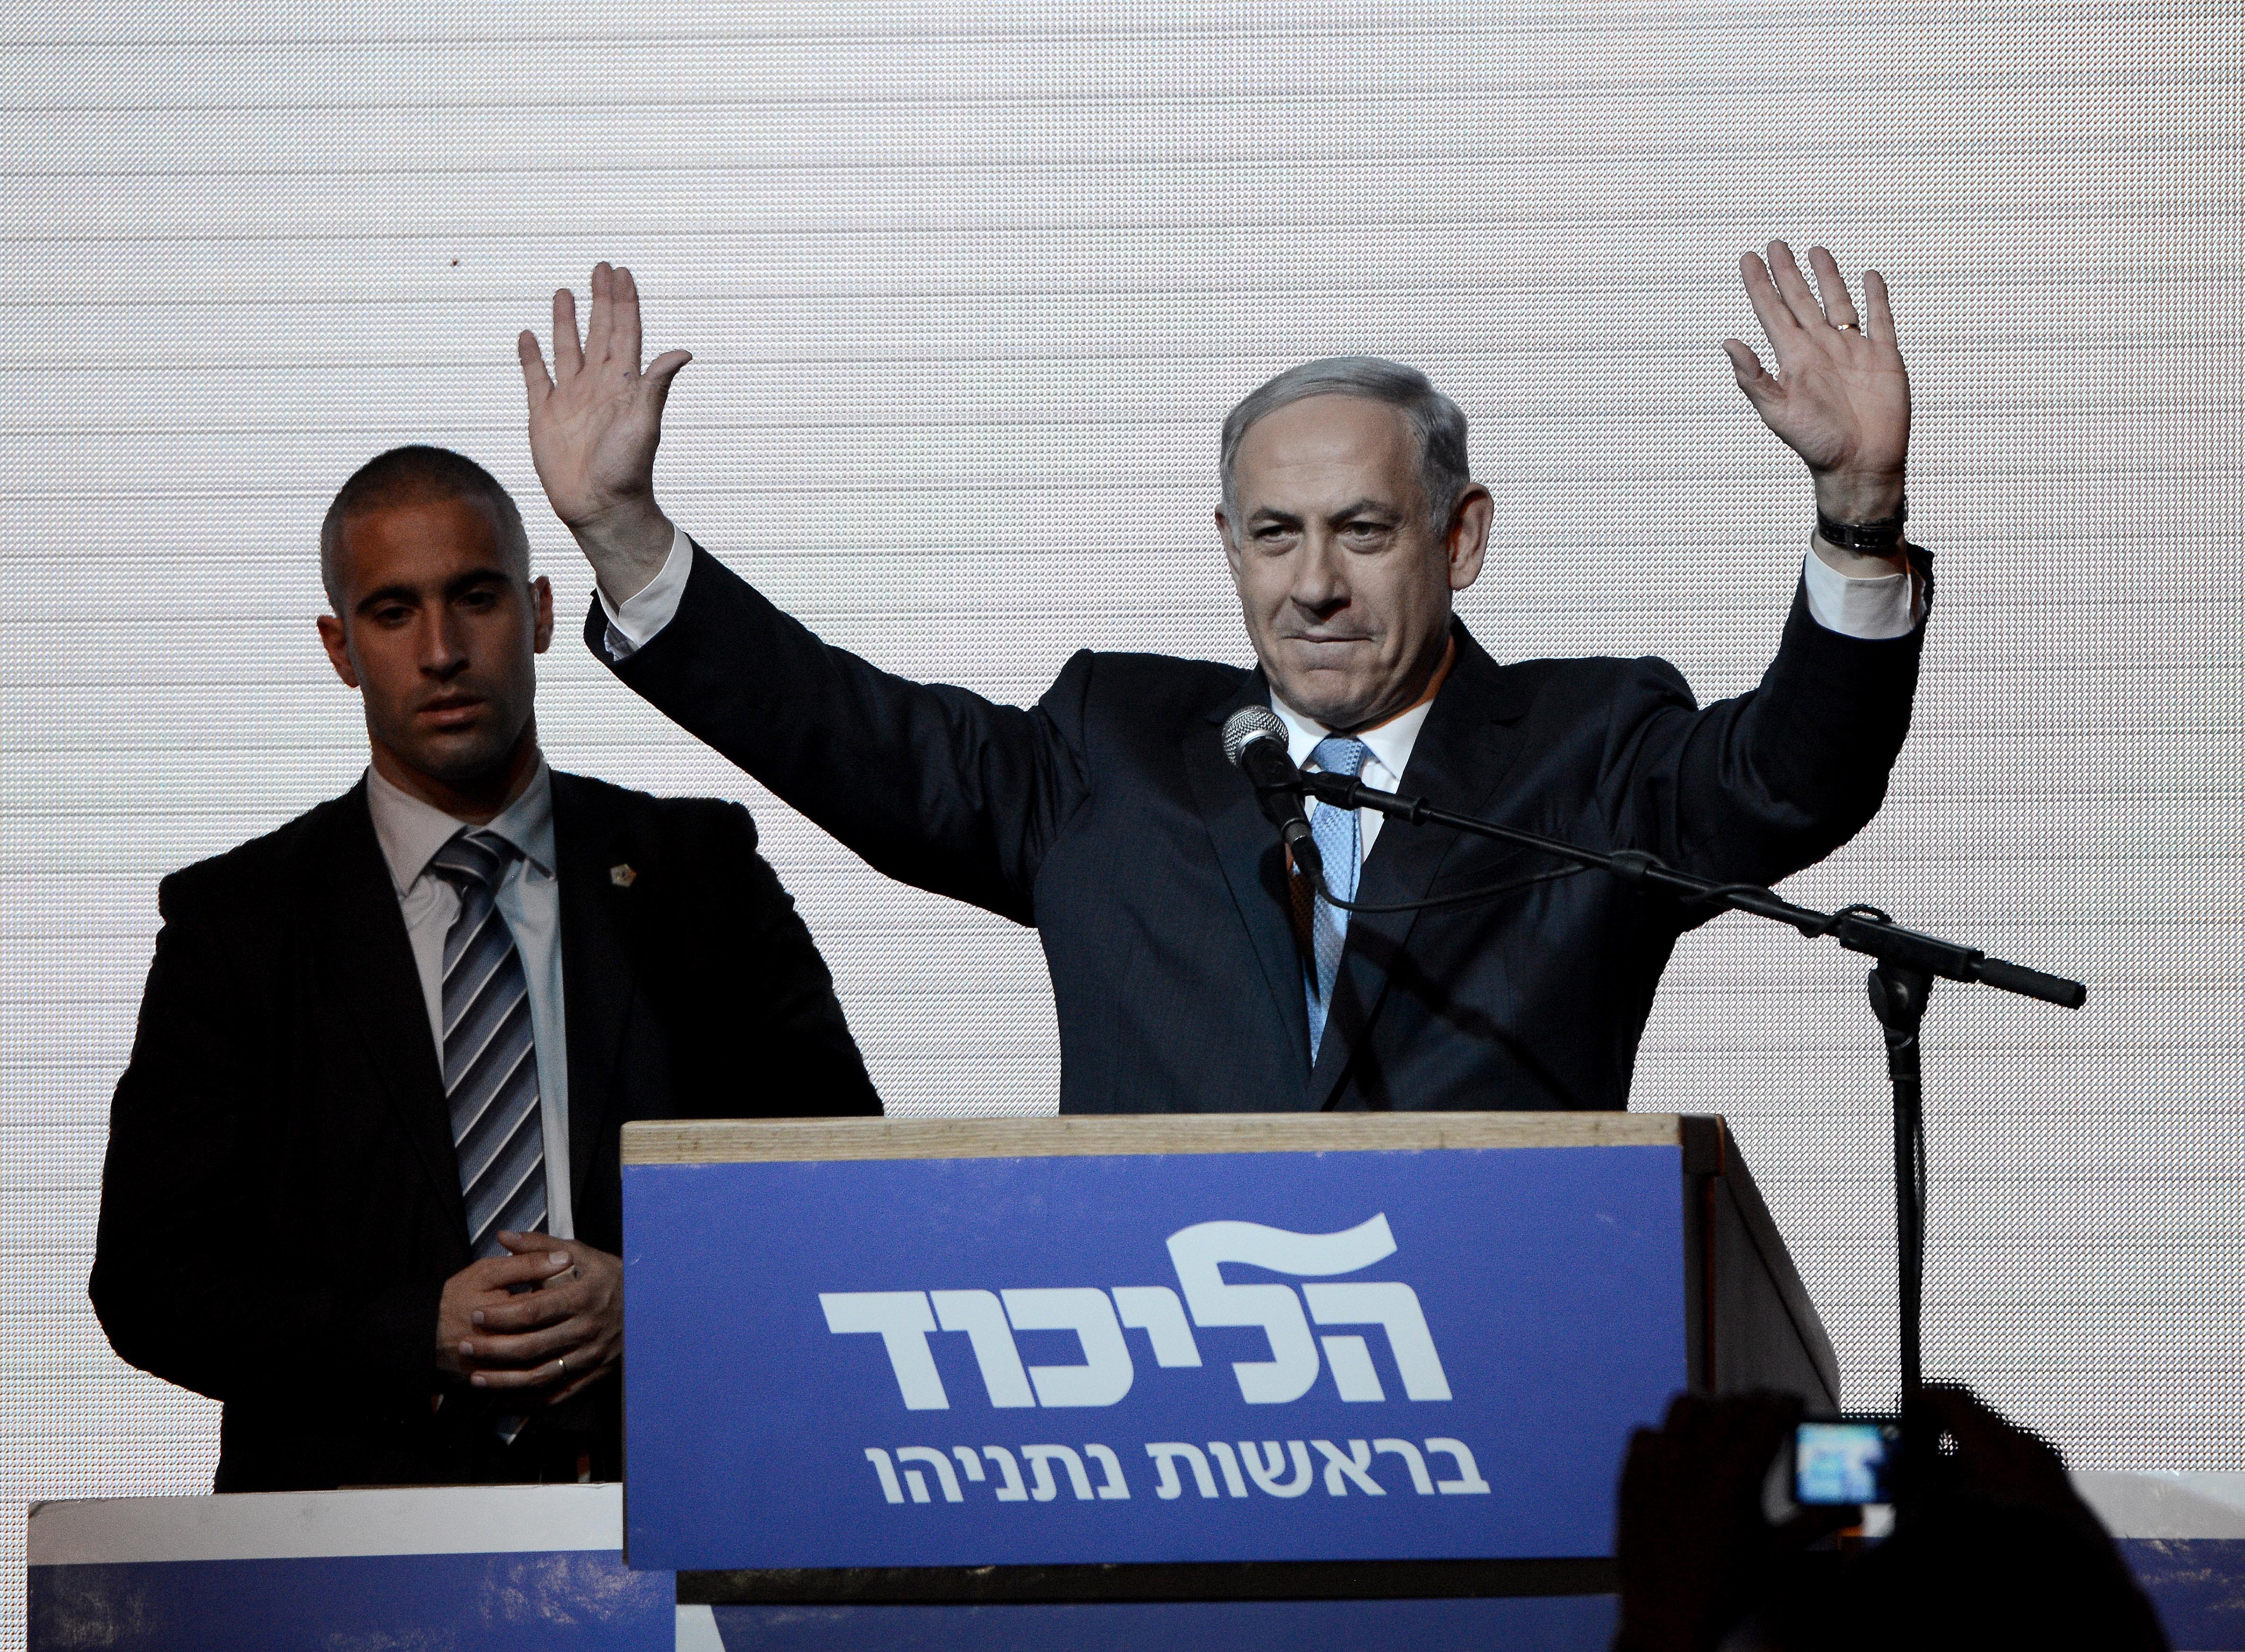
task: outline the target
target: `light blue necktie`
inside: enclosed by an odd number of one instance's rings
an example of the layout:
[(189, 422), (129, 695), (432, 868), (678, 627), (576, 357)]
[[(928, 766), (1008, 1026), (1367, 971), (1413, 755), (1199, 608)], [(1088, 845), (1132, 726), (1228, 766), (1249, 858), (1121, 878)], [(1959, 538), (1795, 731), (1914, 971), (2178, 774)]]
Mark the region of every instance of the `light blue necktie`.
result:
[(437, 850), (431, 867), (458, 892), (461, 904), (446, 938), (441, 1002), (444, 1029), (441, 1060), (472, 1255), (478, 1258), (507, 1254), (495, 1236), (501, 1230), (532, 1232), (542, 1229), (547, 1215), (540, 1094), (526, 973), (512, 931), (495, 902), (496, 890), (517, 851), (502, 838), (487, 832), (463, 832)]
[[(1345, 944), (1349, 914), (1321, 898), (1312, 904), (1310, 920), (1314, 971), (1306, 972), (1311, 1052), (1313, 1065), (1322, 1038)], [(1344, 899), (1355, 899), (1361, 864), (1358, 812), (1319, 802), (1311, 822), (1312, 833), (1324, 863), (1326, 887)], [(1368, 752), (1365, 743), (1351, 736), (1329, 735), (1319, 741), (1312, 754), (1312, 762), (1325, 772), (1353, 777), (1359, 774)]]

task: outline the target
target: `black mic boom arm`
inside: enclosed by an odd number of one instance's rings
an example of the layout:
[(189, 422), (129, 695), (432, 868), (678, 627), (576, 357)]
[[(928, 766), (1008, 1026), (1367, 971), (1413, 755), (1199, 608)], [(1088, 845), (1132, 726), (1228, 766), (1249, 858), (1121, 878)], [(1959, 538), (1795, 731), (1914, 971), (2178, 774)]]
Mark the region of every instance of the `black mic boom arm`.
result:
[(1603, 851), (1433, 807), (1424, 797), (1406, 797), (1369, 787), (1353, 776), (1303, 770), (1299, 781), (1306, 791), (1325, 803), (1349, 809), (1368, 809), (1414, 825), (1436, 824), (1493, 840), (1516, 843), (1578, 865), (1604, 870), (1627, 884), (1690, 904), (1744, 911), (1788, 925), (1811, 939), (1828, 936), (1848, 950), (1939, 978), (1981, 985), (2070, 1008), (2079, 1008), (2088, 994), (2084, 984), (1986, 956), (1982, 951), (1899, 926), (1876, 908), (1853, 904), (1830, 915), (1791, 903), (1760, 885), (1722, 883), (1674, 868), (1640, 850)]

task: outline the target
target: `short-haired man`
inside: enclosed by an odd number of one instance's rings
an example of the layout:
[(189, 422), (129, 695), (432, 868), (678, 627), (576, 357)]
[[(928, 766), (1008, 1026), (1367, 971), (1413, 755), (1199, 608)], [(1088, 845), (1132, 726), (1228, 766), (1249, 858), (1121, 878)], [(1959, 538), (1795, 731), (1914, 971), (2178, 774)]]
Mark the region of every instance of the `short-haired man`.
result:
[(362, 695), (372, 762), (360, 784), (270, 834), (163, 880), (160, 931), (131, 1062), (115, 1093), (91, 1297), (115, 1349), (133, 1364), (224, 1402), (218, 1491), (619, 1477), (621, 1319), (620, 1126), (630, 1118), (878, 1114), (879, 1107), (818, 953), (735, 802), (658, 799), (549, 768), (536, 739), (534, 659), (552, 636), (551, 587), (532, 575), (521, 518), (502, 486), (467, 458), (413, 446), (379, 456), (346, 482), (322, 524), (320, 567), (332, 608), (317, 627), (336, 674)]
[[(1063, 1064), (1061, 1105), (1066, 1112), (1622, 1107), (1660, 970), (1692, 914), (1501, 844), (1320, 807), (1311, 816), (1333, 892), (1373, 910), (1351, 914), (1303, 889), (1219, 740), (1234, 712), (1266, 705), (1289, 727), (1294, 760), (1599, 849), (1634, 849), (1725, 881), (1769, 883), (1825, 856), (1872, 818), (1909, 721), (1929, 586), (1900, 534), (1910, 404), (1882, 281), (1867, 273), (1862, 318), (1828, 253), (1813, 252), (1821, 300), (1781, 243), (1741, 270), (1781, 370), (1771, 376), (1743, 342), (1726, 342), (1740, 389), (1810, 470), (1820, 520), (1778, 653), (1754, 692), (1700, 709), (1679, 673), (1657, 660), (1492, 660), (1451, 612), (1482, 567), (1494, 504), (1467, 468), (1464, 417), (1416, 371), (1360, 357), (1306, 364), (1256, 390), (1225, 422), (1217, 524), (1258, 667), (1080, 652), (1030, 710), (905, 681), (819, 641), (684, 538), (655, 504), (651, 468), (663, 402), (683, 352), (641, 366), (637, 293), (627, 272), (599, 267), (583, 344), (570, 294), (556, 294), (553, 374), (522, 335), (532, 454), (550, 502), (593, 563), (600, 589), (587, 640), (626, 682), (889, 875), (1038, 926), (1053, 980)], [(1499, 885), (1501, 896), (1395, 911)]]

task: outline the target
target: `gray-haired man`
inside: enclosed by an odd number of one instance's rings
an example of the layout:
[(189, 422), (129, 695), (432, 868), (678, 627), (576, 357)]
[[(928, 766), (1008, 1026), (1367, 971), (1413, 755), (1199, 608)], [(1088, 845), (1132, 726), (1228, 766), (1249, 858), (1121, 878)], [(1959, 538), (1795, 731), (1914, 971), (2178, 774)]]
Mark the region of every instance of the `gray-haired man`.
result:
[(1741, 267), (1780, 369), (1770, 376), (1742, 342), (1726, 342), (1741, 390), (1812, 471), (1821, 523), (1779, 653), (1754, 693), (1698, 709), (1680, 674), (1659, 660), (1492, 660), (1450, 611), (1482, 568), (1493, 504), (1467, 470), (1464, 417), (1416, 371), (1363, 357), (1307, 363), (1257, 389), (1225, 423), (1217, 522), (1259, 667), (1082, 652), (1031, 709), (903, 680), (820, 642), (687, 539), (655, 504), (651, 468), (663, 401), (683, 352), (641, 366), (638, 297), (628, 271), (596, 268), (588, 335), (580, 343), (571, 295), (556, 294), (553, 373), (522, 335), (532, 453), (552, 504), (591, 559), (600, 586), (587, 638), (626, 682), (889, 875), (1038, 927), (1055, 985), (1067, 1112), (1622, 1107), (1643, 1023), (1684, 916), (1612, 884), (1486, 842), (1314, 808), (1311, 820), (1335, 890), (1379, 907), (1511, 882), (1501, 898), (1353, 917), (1307, 894), (1219, 742), (1231, 713), (1266, 704), (1285, 721), (1295, 760), (1597, 847), (1638, 849), (1724, 880), (1772, 882), (1828, 854), (1872, 817), (1909, 723), (1928, 586), (1899, 537), (1909, 397), (1881, 281), (1867, 273), (1863, 321), (1828, 254), (1814, 253), (1821, 300), (1782, 245)]

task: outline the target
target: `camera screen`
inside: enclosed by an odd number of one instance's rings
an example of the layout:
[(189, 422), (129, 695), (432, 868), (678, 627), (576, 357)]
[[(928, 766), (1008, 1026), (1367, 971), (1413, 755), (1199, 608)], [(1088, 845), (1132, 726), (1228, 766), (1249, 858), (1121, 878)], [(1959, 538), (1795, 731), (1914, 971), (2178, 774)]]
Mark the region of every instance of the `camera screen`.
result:
[(1897, 1425), (1889, 1420), (1803, 1422), (1797, 1426), (1794, 1457), (1794, 1501), (1802, 1504), (1880, 1504), (1890, 1501), (1889, 1472), (1900, 1433)]

